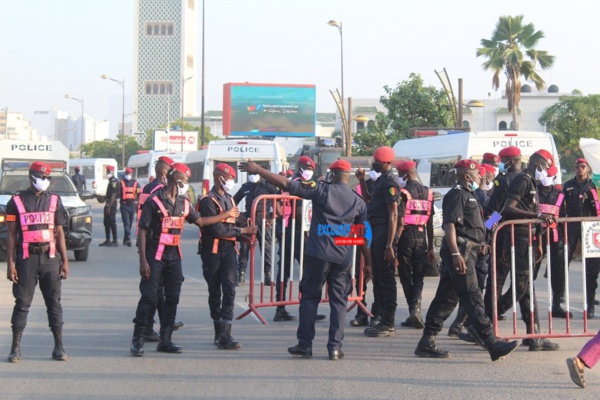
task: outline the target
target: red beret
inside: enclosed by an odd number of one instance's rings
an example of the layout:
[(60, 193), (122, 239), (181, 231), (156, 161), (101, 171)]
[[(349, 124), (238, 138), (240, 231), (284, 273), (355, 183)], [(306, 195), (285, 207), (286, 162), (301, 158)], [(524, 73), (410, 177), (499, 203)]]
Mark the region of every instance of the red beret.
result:
[(557, 175), (558, 173), (558, 168), (554, 165), (550, 167), (547, 172), (549, 177), (553, 177)]
[(351, 169), (351, 163), (345, 160), (336, 160), (330, 165), (329, 169), (332, 170), (336, 169), (337, 170), (350, 171)]
[(499, 153), (500, 158), (521, 156), (521, 151), (518, 147), (514, 146), (508, 146), (510, 147), (503, 148)]
[(111, 165), (108, 165), (106, 168), (107, 171), (114, 171), (115, 169), (115, 167)]
[(186, 165), (182, 163), (174, 163), (171, 167), (171, 173), (173, 173), (175, 171), (179, 172), (187, 176), (188, 178), (191, 177), (191, 172), (190, 168)]
[(158, 158), (158, 162), (159, 161), (165, 162), (168, 166), (174, 166), (172, 165), (176, 163), (169, 157), (165, 156), (162, 156)]
[(584, 164), (582, 163), (588, 164), (589, 167), (589, 164), (585, 158), (578, 158), (575, 162), (574, 164)]
[(294, 171), (291, 169), (287, 169), (286, 174), (285, 172), (284, 176), (290, 177), (294, 175)]
[(225, 163), (220, 163), (215, 166), (215, 171), (220, 171), (230, 175), (235, 179), (236, 177), (236, 172), (234, 168), (233, 168), (229, 165)]
[(483, 165), (480, 164), (478, 168), (478, 169), (480, 176), (485, 176), (486, 174), (486, 170), (483, 166)]
[(298, 163), (301, 163), (307, 165), (308, 167), (315, 168), (315, 164), (313, 160), (310, 157), (306, 156), (302, 156), (298, 159)]
[(77, 171), (81, 169), (80, 168), (79, 166), (75, 166), (74, 169), (75, 170)]
[(496, 171), (495, 167), (489, 164), (482, 164), (482, 167), (484, 167), (486, 171), (486, 173), (489, 173), (495, 176), (496, 172)]
[(32, 163), (29, 170), (33, 172), (38, 172), (46, 174), (50, 174), (52, 172), (51, 168), (48, 164), (41, 162), (35, 162), (33, 163)]
[(498, 155), (491, 153), (484, 153), (483, 156), (483, 160), (497, 163), (500, 161), (500, 157)]
[(554, 165), (554, 159), (551, 153), (546, 150), (542, 149), (533, 154), (537, 154), (544, 158), (550, 166)]
[(400, 171), (408, 171), (413, 168), (417, 166), (416, 162), (415, 162), (411, 160), (401, 160), (396, 166), (397, 170)]
[(129, 167), (125, 168), (125, 173), (133, 173), (133, 169)]
[(477, 170), (479, 169), (479, 165), (476, 161), (469, 159), (462, 159), (464, 160), (459, 160), (456, 164), (455, 162), (454, 168), (463, 169), (473, 170)]
[(377, 148), (374, 153), (374, 159), (379, 162), (382, 163), (388, 163), (392, 162), (395, 156), (394, 150), (391, 147), (387, 146), (384, 146)]

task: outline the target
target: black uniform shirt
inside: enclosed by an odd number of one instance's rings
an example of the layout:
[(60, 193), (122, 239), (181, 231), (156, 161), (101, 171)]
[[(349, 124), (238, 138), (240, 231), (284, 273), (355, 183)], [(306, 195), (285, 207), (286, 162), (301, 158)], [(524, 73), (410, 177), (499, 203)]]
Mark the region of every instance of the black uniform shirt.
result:
[(505, 203), (507, 191), (509, 186), (512, 181), (520, 172), (513, 171), (506, 173), (500, 173), (494, 180), (494, 188), (487, 203), (487, 205), (484, 209), (484, 214), (486, 218), (490, 216), (495, 211), (500, 212)]
[(82, 191), (86, 183), (86, 179), (79, 172), (71, 177), (71, 179), (75, 186), (77, 190), (78, 191)]
[(457, 185), (448, 192), (443, 198), (442, 206), (443, 214), (443, 224), (452, 223), (455, 225), (456, 235), (470, 240), (476, 243), (483, 243), (486, 229), (483, 220), (482, 211), (476, 198), (473, 192), (469, 191), (461, 185)]
[[(214, 185), (210, 192), (200, 200), (200, 214), (206, 217), (218, 215), (221, 213), (215, 202), (210, 197), (214, 198), (219, 204), (224, 213), (232, 208), (232, 196), (226, 192), (221, 196)], [(219, 222), (217, 223), (203, 227), (202, 236), (203, 245), (211, 242), (216, 238), (240, 237), (241, 233), (240, 229), (235, 227), (235, 224)]]
[[(297, 200), (296, 202), (295, 221), (296, 219), (295, 228), (296, 230), (300, 230), (301, 226), (302, 214), (303, 204), (302, 200)], [(318, 183), (316, 179), (312, 177), (309, 181), (305, 181), (302, 177), (302, 175), (298, 170), (291, 176), (291, 181), (306, 182), (315, 182), (315, 186)], [(291, 229), (291, 219), (290, 222), (286, 228), (287, 229)]]
[[(413, 180), (415, 181), (408, 181), (404, 189), (410, 193), (412, 199), (417, 200), (427, 200), (430, 189), (418, 182), (419, 181)], [(400, 194), (401, 198), (398, 209), (399, 213), (398, 218), (406, 216), (406, 207), (408, 198), (401, 190)], [(430, 215), (431, 219), (435, 213), (433, 198), (432, 197)], [(411, 227), (417, 228), (419, 226), (413, 225), (407, 225), (405, 224), (404, 228)]]
[[(235, 204), (239, 204), (245, 196), (246, 201), (245, 204), (247, 217), (249, 216), (251, 211), (253, 202), (258, 196), (268, 194), (278, 194), (281, 192), (276, 187), (262, 179), (256, 183), (248, 182), (244, 183), (238, 191), (233, 197)], [(263, 200), (257, 204), (256, 214), (263, 213)], [(272, 202), (270, 199), (267, 203), (268, 208), (272, 207)]]
[(387, 206), (394, 203), (398, 204), (400, 201), (400, 189), (396, 179), (393, 175), (391, 169), (382, 172), (380, 177), (374, 183), (368, 208), (368, 219), (371, 225), (375, 226), (383, 223), (387, 223), (389, 216)]
[[(538, 191), (539, 204), (546, 204), (555, 205), (561, 192), (556, 187), (552, 185), (548, 187), (543, 186), (540, 182), (537, 187)], [(563, 200), (560, 207), (559, 217), (564, 217), (566, 209), (565, 206), (565, 201)]]
[(120, 183), (119, 183), (118, 179), (113, 176), (109, 179), (109, 181), (107, 186), (106, 197), (106, 202), (109, 203), (110, 199), (113, 194), (116, 194), (116, 199), (120, 198), (119, 197), (119, 191), (120, 193), (119, 187)]
[[(183, 196), (177, 196), (174, 205), (166, 193), (165, 188), (161, 188), (149, 197), (144, 204), (142, 208), (142, 213), (139, 222), (139, 228), (148, 230), (147, 239), (148, 246), (157, 247), (160, 234), (162, 230), (162, 222), (163, 214), (159, 207), (152, 198), (157, 197), (161, 201), (164, 207), (171, 217), (177, 217), (182, 216), (184, 212), (185, 202), (190, 202)], [(189, 213), (185, 220), (191, 224), (200, 218), (200, 214), (189, 204)], [(179, 230), (173, 229), (171, 233), (178, 233)], [(174, 249), (174, 246), (168, 246)]]
[(485, 209), (489, 201), (491, 195), (487, 192), (480, 188), (479, 188), (475, 190), (475, 195), (482, 209)]
[(153, 189), (158, 186), (165, 186), (160, 180), (156, 179), (155, 179), (151, 182), (150, 182), (143, 187), (142, 193), (147, 194), (151, 194)]
[[(18, 193), (27, 212), (35, 212), (48, 211), (50, 207), (51, 193), (46, 191), (37, 196), (30, 188), (26, 190)], [(14, 198), (11, 198), (8, 202), (6, 207), (7, 221), (14, 219), (17, 224), (17, 244), (22, 245), (22, 239), (20, 217)], [(58, 196), (54, 222), (55, 226), (67, 226), (68, 222), (68, 215), (62, 203), (60, 196)], [(32, 225), (30, 229), (34, 230), (39, 229), (46, 229), (47, 225)]]
[(563, 192), (565, 196), (566, 212), (568, 217), (579, 217), (596, 216), (596, 208), (593, 195), (592, 195), (591, 191), (596, 189), (595, 185), (589, 178), (580, 183), (574, 178), (563, 184)]
[[(292, 180), (290, 184), (290, 194), (312, 201), (313, 209), (308, 241), (305, 246), (305, 254), (322, 260), (347, 266), (352, 263), (353, 246), (338, 246), (334, 242), (336, 236), (323, 233), (329, 226), (333, 229), (354, 224), (365, 224), (367, 216), (366, 204), (363, 199), (346, 185), (342, 183), (333, 183), (322, 181), (315, 184), (311, 181), (304, 181)], [(346, 235), (337, 235), (341, 237)]]
[[(539, 210), (539, 200), (537, 192), (537, 186), (530, 174), (526, 172), (522, 172), (515, 177), (508, 188), (506, 199), (506, 201), (511, 199), (517, 201), (516, 208), (524, 211), (533, 212), (537, 214)], [(528, 226), (522, 224), (520, 225), (515, 225), (515, 234), (525, 236), (527, 236), (529, 231)]]
[(134, 186), (137, 182), (137, 180), (133, 179), (127, 180), (123, 179), (119, 184), (119, 196), (117, 196), (121, 198), (121, 203), (131, 204), (136, 201), (137, 201), (140, 191), (139, 187), (139, 183), (134, 195), (135, 196), (133, 200), (131, 199), (123, 200), (124, 195), (123, 191), (124, 193), (123, 187), (121, 182), (124, 182), (126, 187), (134, 187)]

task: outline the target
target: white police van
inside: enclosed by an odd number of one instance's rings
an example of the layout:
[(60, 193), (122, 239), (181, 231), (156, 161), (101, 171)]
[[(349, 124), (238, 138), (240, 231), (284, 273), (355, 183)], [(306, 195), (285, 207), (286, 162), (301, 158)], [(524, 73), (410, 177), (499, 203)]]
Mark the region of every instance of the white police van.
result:
[(75, 168), (79, 167), (81, 173), (86, 180), (86, 190), (92, 192), (91, 197), (95, 198), (102, 204), (105, 200), (107, 187), (109, 181), (106, 175), (106, 168), (109, 166), (113, 166), (116, 171), (117, 166), (117, 162), (115, 159), (105, 158), (86, 158), (82, 159), (70, 159), (69, 174), (71, 176), (75, 175)]

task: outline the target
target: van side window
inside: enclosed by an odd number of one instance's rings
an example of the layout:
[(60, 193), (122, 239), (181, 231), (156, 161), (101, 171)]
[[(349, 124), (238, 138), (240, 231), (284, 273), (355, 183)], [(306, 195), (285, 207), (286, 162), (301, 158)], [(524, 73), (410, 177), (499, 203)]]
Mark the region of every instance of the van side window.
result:
[(454, 186), (455, 177), (450, 171), (452, 170), (455, 163), (458, 159), (451, 160), (447, 159), (441, 160), (430, 160), (431, 164), (430, 185), (428, 185), (432, 188), (437, 187), (450, 187)]
[(95, 178), (94, 173), (94, 166), (86, 166), (82, 167), (82, 175), (87, 179), (93, 179)]
[(186, 165), (190, 168), (191, 172), (191, 177), (189, 180), (190, 183), (195, 183), (202, 182), (203, 172), (204, 166), (204, 162), (200, 161), (202, 162), (189, 163)]
[(137, 167), (136, 169), (135, 167), (136, 173), (136, 175), (138, 179), (141, 178), (148, 178), (148, 170), (149, 172), (148, 164), (146, 165)]

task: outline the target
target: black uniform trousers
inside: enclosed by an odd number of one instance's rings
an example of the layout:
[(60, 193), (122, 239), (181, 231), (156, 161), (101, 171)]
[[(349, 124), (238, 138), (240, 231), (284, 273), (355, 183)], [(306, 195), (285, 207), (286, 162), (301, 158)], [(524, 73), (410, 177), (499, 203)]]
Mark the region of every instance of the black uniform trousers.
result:
[(305, 266), (300, 284), (300, 290), (301, 296), (299, 310), (299, 326), (297, 332), (298, 341), (301, 346), (311, 348), (315, 333), (315, 324), (318, 306), (321, 299), (323, 285), (327, 282), (327, 286), (330, 308), (330, 317), (329, 336), (327, 346), (329, 351), (341, 349), (344, 336), (344, 329), (347, 300), (352, 288), (351, 275), (351, 264), (347, 265), (333, 263), (309, 256), (305, 256)]
[[(263, 242), (262, 231), (263, 233), (262, 224), (262, 217), (257, 216), (256, 222), (258, 230), (256, 235), (259, 246), (264, 258), (264, 272), (265, 276), (270, 276), (272, 263), (272, 246), (273, 242), (272, 227), (265, 223), (265, 237)], [(250, 245), (240, 241), (240, 246), (238, 260), (238, 274), (246, 273), (250, 250)]]
[(164, 290), (164, 304), (162, 316), (160, 316), (161, 327), (171, 327), (174, 325), (181, 291), (181, 287), (184, 280), (180, 255), (176, 246), (166, 246), (161, 260), (155, 260), (156, 249), (153, 245), (146, 248), (146, 256), (150, 269), (150, 275), (149, 279), (141, 279), (139, 286), (141, 297), (138, 303), (135, 319), (132, 321), (137, 325), (146, 327), (148, 323), (150, 312), (156, 305), (159, 294), (159, 288), (162, 278), (162, 283)]
[(386, 223), (377, 225), (372, 228), (373, 239), (371, 245), (373, 281), (374, 302), (379, 305), (382, 313), (381, 317), (385, 322), (390, 323), (394, 321), (397, 304), (397, 287), (395, 277), (395, 267), (394, 262), (389, 262), (384, 260), (384, 255), (388, 232), (388, 225)]
[[(286, 228), (285, 233), (283, 272), (283, 282), (281, 283), (282, 268), (281, 265), (281, 245), (279, 248), (278, 255), (279, 259), (277, 276), (275, 284), (276, 288), (276, 301), (284, 301), (286, 298), (287, 284), (290, 277), (292, 258), (292, 251), (293, 253), (293, 259), (300, 263), (301, 245), (301, 240), (304, 233), (301, 228), (294, 229), (294, 241), (292, 246), (292, 228)], [(299, 223), (297, 222), (295, 227), (299, 227)], [(306, 265), (306, 260), (303, 264)]]
[[(554, 298), (557, 303), (564, 294), (565, 288), (564, 263), (564, 243), (561, 237), (559, 237), (559, 241), (555, 242), (551, 241), (550, 246), (550, 258), (551, 280), (551, 286)], [(545, 233), (542, 237), (542, 246), (543, 256), (547, 255), (547, 241)], [(534, 273), (534, 280), (536, 278), (542, 263), (542, 259), (536, 266)], [(552, 230), (549, 235), (553, 235)]]
[(131, 230), (134, 219), (134, 215), (136, 215), (136, 208), (133, 202), (126, 202), (121, 204), (120, 208), (121, 214), (124, 230), (124, 241), (131, 240)]
[(473, 326), (478, 334), (483, 338), (493, 335), (493, 328), (490, 320), (486, 314), (482, 294), (479, 285), (475, 266), (478, 256), (476, 251), (472, 250), (466, 260), (467, 271), (465, 275), (460, 275), (454, 270), (451, 252), (444, 239), (440, 253), (442, 260), (442, 269), (438, 286), (435, 296), (427, 312), (424, 333), (435, 336), (442, 330), (444, 322), (453, 312), (459, 300), (461, 305), (466, 311)]
[(115, 200), (110, 208), (106, 204), (104, 210), (104, 218), (103, 222), (105, 229), (106, 241), (110, 241), (110, 234), (112, 230), (113, 241), (117, 242), (117, 227), (116, 220), (117, 204), (117, 200)]
[(18, 276), (18, 283), (13, 283), (12, 291), (15, 298), (15, 304), (11, 320), (12, 327), (13, 331), (21, 331), (26, 327), (28, 313), (31, 305), (38, 282), (43, 296), (47, 311), (49, 326), (52, 330), (58, 330), (62, 329), (63, 323), (63, 315), (61, 303), (61, 280), (59, 279), (60, 267), (60, 258), (57, 253), (56, 258), (48, 258), (48, 251), (38, 254), (32, 254), (30, 250), (29, 258), (23, 259), (22, 248), (17, 248), (15, 264)]
[[(595, 297), (595, 293), (598, 286), (598, 278), (600, 271), (600, 258), (588, 258), (586, 261), (586, 288), (587, 298), (593, 300)], [(578, 223), (577, 225), (578, 229), (573, 229), (569, 225), (568, 232), (568, 262), (570, 263), (573, 257), (577, 245), (581, 240), (581, 230)]]
[(236, 271), (237, 273), (235, 242), (221, 239), (220, 238), (217, 253), (212, 253), (213, 245), (212, 241), (206, 243), (202, 242), (201, 253), (203, 275), (207, 283), (209, 295), (208, 301), (211, 317), (214, 321), (222, 320), (228, 322), (233, 321), (233, 313), (236, 293), (235, 289)]
[[(492, 293), (495, 288), (498, 298), (500, 297), (507, 278), (510, 273), (510, 258), (508, 258), (509, 262), (503, 261), (503, 255), (506, 251), (506, 254), (510, 255), (510, 227), (507, 226), (501, 229), (496, 236), (496, 252), (491, 254), (488, 258), (489, 262), (488, 267), (488, 271), (491, 271), (491, 257), (494, 257), (496, 262), (496, 287), (493, 288), (493, 277), (491, 273), (487, 276), (485, 288), (484, 302), (487, 315), (491, 318), (493, 314), (492, 303)], [(508, 243), (508, 248), (505, 247), (505, 243)]]
[(427, 244), (425, 234), (425, 230), (422, 226), (420, 231), (418, 226), (406, 226), (398, 242), (398, 274), (409, 309), (412, 310), (417, 302), (421, 301), (421, 297), (424, 283), (427, 248)]

